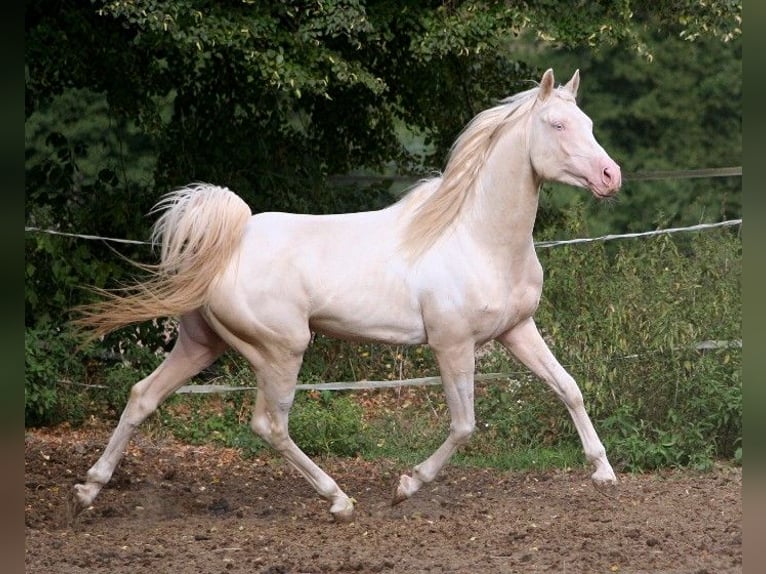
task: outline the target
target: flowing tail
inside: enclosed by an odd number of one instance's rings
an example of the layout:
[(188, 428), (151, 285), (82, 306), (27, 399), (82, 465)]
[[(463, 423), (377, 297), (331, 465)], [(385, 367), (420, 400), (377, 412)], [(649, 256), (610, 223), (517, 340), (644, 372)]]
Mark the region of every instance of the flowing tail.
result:
[(228, 189), (206, 184), (194, 184), (166, 194), (149, 214), (163, 213), (153, 226), (152, 243), (161, 245), (160, 263), (156, 265), (137, 265), (150, 273), (147, 280), (126, 288), (113, 290), (95, 289), (104, 300), (75, 308), (80, 316), (72, 322), (79, 328), (89, 331), (89, 338), (96, 338), (126, 325), (163, 317), (179, 316), (203, 305), (206, 301), (210, 283), (223, 271), (240, 244), (245, 226), (252, 213), (248, 205), (237, 195)]

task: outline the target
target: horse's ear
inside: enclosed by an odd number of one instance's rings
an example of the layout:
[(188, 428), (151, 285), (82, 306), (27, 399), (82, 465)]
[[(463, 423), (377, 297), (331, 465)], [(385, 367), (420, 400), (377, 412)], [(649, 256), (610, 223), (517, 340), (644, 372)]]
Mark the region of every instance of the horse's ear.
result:
[(538, 98), (539, 101), (545, 101), (549, 97), (552, 92), (554, 88), (554, 77), (553, 70), (549, 68), (545, 72), (542, 77), (539, 87)]
[(563, 87), (571, 93), (574, 98), (575, 96), (576, 98), (580, 80), (579, 72), (578, 68), (574, 73), (572, 77), (569, 82)]

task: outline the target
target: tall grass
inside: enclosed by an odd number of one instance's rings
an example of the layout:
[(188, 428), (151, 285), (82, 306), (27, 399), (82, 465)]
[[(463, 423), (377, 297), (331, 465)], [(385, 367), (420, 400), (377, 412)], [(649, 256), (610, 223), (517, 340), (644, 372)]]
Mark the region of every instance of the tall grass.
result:
[[(592, 417), (596, 420), (615, 463), (628, 468), (651, 468), (670, 465), (690, 465), (704, 467), (717, 458), (741, 458), (742, 409), (741, 370), (741, 238), (730, 230), (713, 230), (694, 234), (674, 236), (666, 235), (609, 245), (601, 243), (553, 248), (539, 254), (548, 274), (538, 320), (557, 355), (579, 381)], [(568, 421), (557, 428), (564, 433), (569, 426)], [(704, 349), (703, 342), (713, 342), (713, 349)]]

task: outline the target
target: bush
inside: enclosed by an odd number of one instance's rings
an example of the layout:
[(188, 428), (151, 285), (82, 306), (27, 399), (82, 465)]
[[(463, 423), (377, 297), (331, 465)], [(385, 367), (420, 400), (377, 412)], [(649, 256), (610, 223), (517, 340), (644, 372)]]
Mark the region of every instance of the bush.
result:
[[(268, 448), (265, 442), (251, 430), (250, 424), (257, 392), (238, 392), (213, 395), (175, 395), (159, 408), (160, 421), (178, 438), (196, 445), (211, 442), (240, 449), (245, 456), (253, 456)], [(354, 456), (365, 451), (369, 444), (363, 420), (363, 409), (352, 395), (334, 392), (298, 391), (289, 418), (289, 432), (296, 444), (309, 455), (323, 455)], [(241, 357), (229, 353), (217, 364), (214, 377), (225, 378), (225, 385), (250, 387), (256, 385), (253, 375)]]
[[(558, 359), (579, 382), (588, 409), (616, 465), (631, 468), (653, 468), (661, 466), (707, 466), (715, 458), (734, 458), (741, 444), (742, 427), (740, 330), (741, 326), (741, 241), (737, 233), (726, 229), (676, 236), (664, 235), (616, 244), (594, 243), (539, 250), (547, 278), (537, 320)], [(565, 416), (559, 425), (559, 431), (572, 435), (571, 423)], [(588, 231), (575, 228), (567, 234), (580, 235)]]
[(25, 335), (25, 426), (31, 427), (49, 425), (67, 421), (78, 424), (84, 416), (84, 406), (81, 394), (74, 385), (84, 380), (85, 370), (81, 354), (77, 352), (77, 344), (73, 337), (64, 330), (56, 328), (43, 328), (39, 329), (26, 329)]
[(362, 421), (363, 413), (362, 408), (351, 396), (334, 392), (314, 392), (312, 393), (298, 393), (289, 420), (289, 430), (294, 441), (308, 455), (326, 455), (355, 456), (366, 450), (368, 442)]
[(136, 344), (128, 344), (123, 350), (115, 351), (113, 360), (108, 365), (105, 361), (101, 363), (103, 380), (101, 385), (91, 393), (93, 400), (108, 410), (111, 416), (118, 418), (126, 404), (133, 386), (154, 371), (163, 359), (162, 351), (154, 351), (145, 346)]

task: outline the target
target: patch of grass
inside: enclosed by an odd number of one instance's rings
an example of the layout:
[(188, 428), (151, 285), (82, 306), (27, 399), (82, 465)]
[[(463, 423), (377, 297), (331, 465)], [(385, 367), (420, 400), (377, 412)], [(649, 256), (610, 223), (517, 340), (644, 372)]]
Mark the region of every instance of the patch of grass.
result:
[[(465, 452), (459, 451), (454, 458), (454, 464), (467, 466), (492, 468), (501, 470), (522, 471), (531, 470), (540, 471), (559, 469), (588, 468), (580, 443), (563, 443), (555, 446), (541, 446), (508, 450), (504, 452), (498, 451), (491, 453), (475, 453), (469, 448)], [(481, 441), (481, 435), (475, 437), (477, 441)]]
[(366, 451), (370, 439), (362, 419), (362, 408), (351, 396), (341, 393), (324, 392), (326, 393), (304, 393), (298, 394), (289, 419), (290, 434), (298, 446), (310, 456), (319, 455), (356, 456)]
[(368, 458), (382, 458), (394, 460), (401, 464), (412, 466), (422, 461), (433, 453), (444, 440), (448, 432), (449, 420), (445, 411), (441, 412), (420, 408), (425, 402), (420, 405), (412, 405), (394, 410), (389, 410), (371, 419), (366, 426), (369, 432), (369, 447), (364, 454)]

